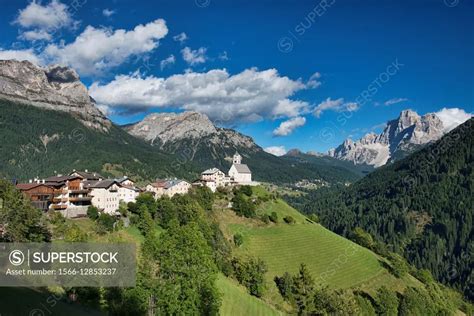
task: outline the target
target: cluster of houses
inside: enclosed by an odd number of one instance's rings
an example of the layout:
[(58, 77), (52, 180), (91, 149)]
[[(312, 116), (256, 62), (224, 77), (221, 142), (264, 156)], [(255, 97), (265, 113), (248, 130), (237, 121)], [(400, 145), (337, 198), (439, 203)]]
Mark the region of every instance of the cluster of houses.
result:
[(220, 187), (239, 185), (256, 185), (257, 183), (252, 181), (252, 174), (247, 165), (241, 163), (243, 158), (237, 153), (233, 156), (233, 163), (227, 175), (215, 167), (202, 172), (200, 178), (191, 184), (184, 180), (176, 179), (170, 179), (158, 180), (147, 185), (141, 190), (130, 178), (126, 177), (115, 179), (107, 179), (95, 172), (73, 170), (69, 175), (58, 175), (42, 179), (34, 179), (26, 183), (20, 183), (16, 185), (30, 200), (34, 206), (45, 211), (50, 210), (59, 211), (66, 217), (78, 217), (86, 215), (88, 207), (92, 205), (96, 207), (101, 211), (113, 215), (118, 215), (119, 202), (134, 202), (141, 192), (149, 192), (157, 198), (164, 196), (172, 197), (176, 194), (186, 194), (192, 186), (206, 186), (214, 192)]

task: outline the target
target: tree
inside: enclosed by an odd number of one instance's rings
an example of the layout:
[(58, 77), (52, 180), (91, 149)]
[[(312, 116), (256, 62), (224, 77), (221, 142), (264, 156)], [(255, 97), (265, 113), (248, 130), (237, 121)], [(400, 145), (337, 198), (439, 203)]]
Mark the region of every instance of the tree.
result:
[(279, 291), (283, 298), (289, 301), (289, 302), (293, 302), (293, 295), (292, 291), (293, 287), (293, 278), (290, 273), (286, 272), (285, 272), (282, 277), (280, 277), (276, 276), (274, 280), (276, 285), (279, 290)]
[(293, 277), (293, 284), (292, 291), (295, 302), (299, 315), (305, 315), (309, 314), (313, 311), (314, 307), (314, 296), (315, 282), (306, 266), (303, 262), (300, 266), (298, 274)]
[(255, 205), (250, 201), (242, 194), (238, 193), (233, 197), (232, 202), (232, 208), (235, 212), (238, 215), (250, 218), (252, 218), (256, 216), (255, 207)]
[(177, 220), (178, 218), (178, 213), (175, 205), (171, 200), (169, 197), (165, 196), (157, 200), (156, 204), (157, 206), (157, 211), (156, 216), (159, 221), (160, 225), (164, 228), (168, 228), (170, 223), (173, 219)]
[(146, 205), (142, 205), (141, 208), (143, 209), (139, 212), (141, 213), (139, 218), (138, 225), (139, 230), (141, 231), (143, 235), (146, 235), (152, 231), (154, 227), (154, 222), (151, 215), (149, 211), (147, 210)]
[(88, 237), (86, 232), (82, 231), (78, 225), (74, 224), (67, 228), (64, 236), (64, 240), (67, 242), (83, 242), (87, 241)]
[(258, 258), (253, 258), (251, 257), (247, 259), (241, 259), (235, 258), (231, 261), (234, 269), (237, 280), (248, 289), (250, 294), (257, 297), (261, 297), (265, 289), (265, 274), (267, 271), (267, 267), (264, 261)]
[(295, 222), (294, 218), (291, 216), (287, 216), (283, 218), (285, 222), (285, 223), (290, 224), (294, 224)]
[(96, 221), (99, 216), (99, 211), (97, 207), (90, 205), (87, 210), (87, 215), (91, 220)]
[(375, 299), (376, 303), (376, 310), (378, 315), (391, 316), (397, 316), (398, 312), (398, 300), (396, 294), (388, 289), (387, 287), (383, 286), (378, 289)]
[(28, 199), (10, 183), (4, 180), (0, 180), (0, 224), (4, 229), (3, 237), (0, 235), (0, 240), (11, 242), (41, 242), (50, 240), (51, 234), (47, 228), (46, 224), (46, 220), (41, 210), (34, 208)]
[(193, 189), (190, 193), (193, 198), (200, 204), (203, 209), (207, 211), (211, 211), (212, 209), (213, 204), (214, 200), (214, 193), (206, 186), (202, 186), (204, 187), (197, 187)]
[(100, 234), (104, 234), (104, 233), (113, 231), (115, 221), (114, 217), (105, 213), (101, 213), (97, 219), (96, 223), (97, 225), (97, 232)]
[(356, 227), (353, 231), (351, 238), (353, 241), (362, 246), (369, 249), (374, 249), (375, 244), (373, 239), (371, 235), (363, 230), (362, 228), (358, 227)]
[(220, 305), (220, 300), (215, 285), (217, 274), (217, 268), (213, 260), (212, 251), (199, 228), (194, 222), (183, 226), (171, 225), (166, 233), (161, 234), (155, 246), (156, 250), (152, 256), (158, 261), (159, 267), (156, 284), (153, 288), (156, 302), (156, 313), (160, 315), (209, 315), (216, 314)]

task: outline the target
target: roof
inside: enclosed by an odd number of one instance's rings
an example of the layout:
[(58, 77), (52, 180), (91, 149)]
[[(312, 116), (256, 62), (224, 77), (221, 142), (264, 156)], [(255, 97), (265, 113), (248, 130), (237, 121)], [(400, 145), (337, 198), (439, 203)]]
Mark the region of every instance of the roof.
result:
[(186, 182), (184, 180), (180, 180), (179, 179), (175, 180), (171, 180), (167, 181), (165, 185), (165, 189), (168, 189), (176, 185), (177, 185), (182, 182)]
[(92, 180), (96, 180), (103, 179), (103, 178), (99, 173), (82, 171), (74, 171), (70, 173), (70, 175), (75, 174), (76, 174), (85, 179)]
[(236, 169), (238, 173), (251, 174), (251, 172), (247, 165), (245, 164), (233, 164), (233, 165)]
[(186, 181), (178, 179), (173, 179), (169, 180), (158, 180), (154, 183), (151, 183), (149, 184), (156, 188), (161, 188), (168, 189), (182, 182), (186, 182)]
[(76, 179), (81, 177), (78, 176), (65, 175), (63, 176), (52, 176), (45, 179), (46, 182), (56, 182), (54, 183), (63, 182), (67, 182), (65, 181)]
[(114, 184), (118, 184), (116, 180), (114, 179), (105, 179), (107, 180), (103, 180), (95, 182), (91, 182), (86, 184), (88, 188), (101, 188), (106, 189), (113, 185)]
[(202, 175), (206, 174), (210, 175), (214, 174), (218, 172), (222, 172), (223, 173), (222, 171), (217, 168), (210, 168), (212, 169), (208, 169), (204, 171), (201, 173)]
[(39, 183), (33, 182), (35, 183), (20, 183), (15, 186), (20, 190), (29, 190), (36, 187), (41, 186), (45, 186), (49, 187), (48, 184), (44, 183)]
[(118, 183), (121, 183), (128, 180), (134, 182), (127, 177), (128, 176), (123, 176), (123, 177), (115, 179)]

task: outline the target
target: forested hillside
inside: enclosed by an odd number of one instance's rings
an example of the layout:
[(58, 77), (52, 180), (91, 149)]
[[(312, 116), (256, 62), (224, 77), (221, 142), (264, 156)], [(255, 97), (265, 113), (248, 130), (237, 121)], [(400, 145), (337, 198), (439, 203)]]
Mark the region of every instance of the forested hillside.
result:
[(306, 213), (315, 213), (319, 215), (322, 223), (335, 232), (352, 238), (355, 227), (360, 227), (369, 233), (378, 241), (382, 241), (391, 249), (404, 255), (409, 261), (417, 266), (429, 269), (437, 279), (462, 291), (469, 299), (474, 300), (474, 232), (473, 228), (474, 196), (474, 119), (470, 119), (435, 143), (394, 164), (381, 168), (347, 188), (318, 190), (299, 198), (288, 199)]
[(70, 115), (62, 112), (40, 109), (30, 106), (0, 100), (0, 177), (14, 178), (22, 180), (38, 176), (45, 177), (56, 172), (65, 174), (73, 169), (82, 170), (87, 169), (97, 171), (109, 175), (118, 175), (126, 174), (140, 180), (152, 180), (157, 177), (174, 176), (181, 176), (189, 178), (199, 170), (189, 161), (181, 163), (171, 155), (162, 153), (157, 149), (130, 135), (118, 127), (112, 126), (108, 133), (86, 127)]

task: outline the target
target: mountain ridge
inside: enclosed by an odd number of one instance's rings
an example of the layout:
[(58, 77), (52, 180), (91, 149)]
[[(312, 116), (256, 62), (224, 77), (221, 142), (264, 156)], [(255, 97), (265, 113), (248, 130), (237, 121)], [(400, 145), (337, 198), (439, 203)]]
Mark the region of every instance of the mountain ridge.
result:
[(346, 139), (342, 144), (335, 148), (328, 151), (329, 156), (339, 159), (352, 161), (356, 164), (366, 164), (378, 167), (401, 158), (425, 145), (441, 138), (448, 130), (441, 119), (434, 113), (428, 113), (421, 116), (413, 110), (408, 109), (402, 111), (397, 119), (388, 121), (383, 131), (379, 134), (372, 132), (365, 135), (359, 140)]

